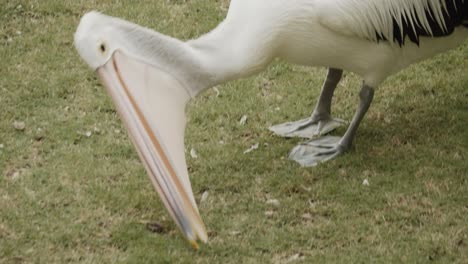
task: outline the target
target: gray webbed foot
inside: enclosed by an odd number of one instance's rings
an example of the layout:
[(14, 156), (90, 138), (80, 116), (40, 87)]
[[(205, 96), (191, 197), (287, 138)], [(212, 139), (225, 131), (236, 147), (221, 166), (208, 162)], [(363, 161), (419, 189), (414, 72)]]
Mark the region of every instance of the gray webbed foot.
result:
[(335, 158), (341, 154), (343, 154), (347, 149), (346, 147), (340, 144), (341, 137), (331, 136), (328, 136), (320, 138), (311, 140), (300, 144), (293, 148), (289, 154), (289, 158), (298, 162), (301, 166), (308, 167), (316, 166), (320, 163), (328, 161)]
[(289, 122), (272, 126), (269, 130), (280, 136), (288, 138), (294, 137), (298, 137), (311, 139), (328, 133), (345, 124), (344, 120), (333, 118), (329, 118), (322, 120), (318, 120), (315, 118), (310, 117), (305, 119), (304, 119), (293, 122)]
[(369, 107), (372, 101), (374, 94), (374, 89), (364, 83), (360, 92), (360, 101), (359, 106), (346, 132), (342, 138), (333, 136), (328, 136), (317, 139), (312, 139), (293, 148), (289, 155), (289, 158), (298, 162), (303, 166), (315, 166), (320, 163), (333, 159), (342, 154), (349, 149), (350, 149), (358, 127)]

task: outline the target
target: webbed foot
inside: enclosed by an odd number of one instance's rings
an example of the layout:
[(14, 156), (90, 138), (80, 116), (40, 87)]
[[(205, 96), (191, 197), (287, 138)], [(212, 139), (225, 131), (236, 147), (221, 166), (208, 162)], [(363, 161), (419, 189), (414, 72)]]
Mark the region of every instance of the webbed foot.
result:
[(328, 161), (335, 158), (341, 154), (342, 154), (348, 149), (344, 145), (340, 144), (341, 138), (334, 136), (326, 136), (317, 139), (313, 139), (309, 141), (300, 144), (293, 148), (289, 154), (289, 158), (298, 162), (301, 166), (308, 167), (316, 166), (320, 163)]

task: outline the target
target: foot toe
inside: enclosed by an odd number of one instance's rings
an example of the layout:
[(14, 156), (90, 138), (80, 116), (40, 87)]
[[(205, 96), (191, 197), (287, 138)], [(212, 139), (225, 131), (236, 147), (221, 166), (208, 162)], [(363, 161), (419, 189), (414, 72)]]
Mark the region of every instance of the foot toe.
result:
[(328, 133), (345, 124), (345, 121), (338, 119), (331, 119), (316, 121), (311, 118), (307, 118), (294, 122), (289, 122), (282, 124), (274, 125), (268, 129), (277, 135), (288, 138), (296, 137), (312, 139), (317, 137)]
[(294, 122), (289, 122), (272, 126), (268, 129), (271, 131), (276, 134), (280, 136), (289, 138), (292, 137), (299, 137), (306, 136), (311, 133), (311, 129), (312, 131), (316, 125), (315, 126), (311, 124), (311, 120), (310, 118), (306, 118), (306, 119), (299, 120)]

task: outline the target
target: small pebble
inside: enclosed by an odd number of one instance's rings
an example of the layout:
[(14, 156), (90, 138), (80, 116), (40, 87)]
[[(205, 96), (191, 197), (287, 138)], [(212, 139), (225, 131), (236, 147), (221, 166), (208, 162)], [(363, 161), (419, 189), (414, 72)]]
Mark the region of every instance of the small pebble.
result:
[(247, 115), (243, 115), (240, 120), (239, 123), (241, 125), (245, 125), (247, 122), (248, 116)]
[(298, 253), (294, 255), (289, 258), (286, 263), (294, 262), (295, 261), (304, 259), (304, 255), (302, 253)]
[(206, 191), (202, 194), (200, 201), (200, 203), (202, 203), (206, 201), (209, 195), (209, 193), (210, 192)]
[(272, 205), (277, 207), (281, 205), (280, 204), (279, 200), (275, 199), (270, 199), (266, 202), (268, 205)]
[(196, 150), (193, 148), (190, 150), (190, 154), (193, 159), (197, 159), (198, 157)]
[(266, 211), (265, 214), (265, 216), (270, 217), (274, 215), (274, 211)]
[(230, 235), (235, 236), (236, 236), (242, 233), (239, 231), (232, 231), (231, 230)]
[(13, 126), (16, 130), (20, 131), (24, 131), (26, 126), (24, 122), (20, 121), (14, 121)]
[(362, 185), (367, 186), (369, 186), (369, 182), (368, 179), (364, 179), (363, 183), (362, 184)]
[(15, 171), (11, 176), (11, 180), (12, 179), (14, 180), (20, 176), (20, 172), (19, 171)]
[(305, 220), (312, 220), (312, 215), (310, 213), (306, 213), (302, 215), (302, 218)]
[(147, 223), (146, 226), (148, 230), (154, 233), (156, 233), (160, 234), (165, 232), (165, 230), (162, 224), (155, 222), (151, 222), (153, 223)]

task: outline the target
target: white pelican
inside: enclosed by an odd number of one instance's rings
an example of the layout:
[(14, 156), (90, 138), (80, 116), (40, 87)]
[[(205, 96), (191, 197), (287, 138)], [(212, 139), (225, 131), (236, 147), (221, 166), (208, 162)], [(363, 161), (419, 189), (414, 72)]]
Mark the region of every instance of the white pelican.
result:
[(213, 30), (197, 39), (184, 42), (120, 19), (93, 12), (83, 15), (75, 35), (75, 45), (79, 53), (91, 68), (97, 71), (112, 97), (145, 166), (152, 182), (171, 215), (193, 246), (197, 248), (197, 240), (207, 241), (207, 234), (193, 195), (186, 166), (184, 151), (185, 105), (190, 99), (209, 87), (235, 79), (255, 74), (264, 69), (273, 59), (278, 57), (295, 64), (329, 67), (329, 71), (316, 107), (309, 119), (272, 127), (273, 131), (284, 136), (297, 135), (311, 137), (316, 134), (324, 134), (342, 123), (331, 118), (330, 112), (332, 95), (344, 69), (353, 72), (364, 78), (359, 96), (360, 101), (355, 115), (343, 137), (326, 137), (312, 140), (298, 146), (291, 152), (290, 157), (303, 165), (310, 166), (333, 158), (349, 149), (357, 129), (373, 99), (374, 91), (385, 78), (411, 64), (460, 45), (468, 37), (468, 0), (256, 0), (232, 0), (226, 19)]

